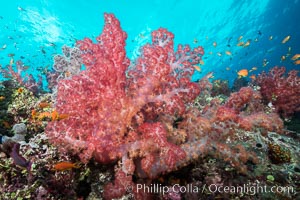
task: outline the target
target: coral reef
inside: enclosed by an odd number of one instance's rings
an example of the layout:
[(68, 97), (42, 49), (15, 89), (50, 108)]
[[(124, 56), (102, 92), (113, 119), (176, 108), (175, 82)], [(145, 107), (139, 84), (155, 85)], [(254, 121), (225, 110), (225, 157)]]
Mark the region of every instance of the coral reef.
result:
[(19, 86), (24, 87), (31, 91), (32, 93), (36, 95), (42, 91), (42, 76), (38, 76), (38, 81), (36, 81), (32, 74), (27, 74), (27, 72), (25, 76), (22, 76), (22, 75), (27, 68), (27, 66), (25, 66), (21, 60), (16, 61), (15, 65), (13, 65), (14, 63), (13, 59), (11, 59), (10, 64), (5, 68), (0, 68), (0, 73), (2, 73), (4, 77), (10, 78), (16, 82)]
[[(259, 87), (247, 86), (246, 81), (241, 79), (235, 83), (235, 92), (229, 94), (228, 83), (219, 79), (211, 83), (212, 73), (207, 74), (197, 82), (189, 81), (196, 65), (200, 62), (204, 52), (202, 47), (191, 48), (187, 45), (180, 45), (174, 51), (174, 35), (162, 27), (152, 32), (152, 42), (142, 47), (140, 57), (131, 62), (126, 56), (125, 47), (126, 33), (121, 29), (119, 20), (112, 14), (105, 14), (105, 24), (102, 34), (96, 38), (96, 44), (89, 38), (79, 41), (74, 48), (63, 46), (63, 55), (55, 56), (54, 70), (48, 73), (48, 82), (51, 87), (50, 94), (34, 93), (23, 85), (7, 82), (0, 84), (0, 109), (1, 113), (0, 158), (0, 199), (116, 199), (252, 199), (299, 199), (299, 193), (235, 193), (211, 192), (205, 186), (231, 187), (245, 184), (249, 186), (262, 185), (269, 189), (274, 186), (291, 187), (296, 191), (300, 189), (300, 160), (299, 153), (300, 139), (298, 133), (286, 130), (280, 115), (289, 116), (293, 113), (282, 106), (283, 100), (277, 100), (289, 94), (294, 96), (287, 101), (289, 106), (297, 110), (297, 91), (288, 91), (278, 86), (291, 87), (290, 83), (297, 87), (299, 78), (294, 70), (286, 78), (282, 73), (282, 69), (274, 68), (272, 73), (260, 76), (280, 82), (273, 90), (279, 92), (270, 105), (265, 95), (270, 91), (270, 84), (258, 78)], [(156, 185), (170, 191), (143, 192), (139, 189), (140, 185), (146, 188)], [(195, 192), (181, 191), (185, 188), (199, 189)], [(86, 69), (80, 68), (83, 63)]]
[(287, 75), (285, 74), (286, 70), (285, 67), (279, 67), (277, 66), (271, 69), (270, 69), (269, 73), (264, 72), (257, 77), (256, 82), (260, 87), (260, 91), (264, 99), (267, 103), (271, 102), (274, 106), (279, 114), (280, 114), (284, 117), (288, 117), (292, 116), (296, 112), (300, 112), (300, 79), (298, 75), (298, 70), (293, 70), (289, 71)]
[(218, 79), (213, 81), (213, 87), (211, 92), (211, 96), (216, 97), (214, 96), (222, 95), (229, 96), (231, 91), (230, 90), (228, 82), (228, 80), (224, 80)]
[[(82, 162), (87, 163), (92, 159), (104, 164), (119, 162), (116, 172), (114, 183), (110, 183), (105, 186), (104, 195), (107, 199), (120, 197), (127, 192), (125, 187), (129, 185), (136, 188), (131, 175), (135, 174), (139, 177), (154, 179), (160, 175), (181, 168), (202, 157), (209, 155), (228, 162), (241, 173), (247, 173), (247, 162), (257, 163), (258, 160), (254, 152), (249, 151), (239, 142), (233, 139), (240, 130), (265, 132), (272, 131), (281, 132), (283, 127), (282, 121), (276, 113), (265, 113), (260, 94), (249, 87), (244, 87), (239, 91), (231, 95), (224, 105), (217, 101), (212, 101), (200, 111), (193, 107), (192, 103), (201, 91), (211, 91), (210, 85), (204, 84), (209, 75), (202, 81), (195, 83), (190, 82), (190, 77), (193, 72), (193, 65), (199, 63), (204, 52), (202, 48), (198, 47), (192, 50), (187, 46), (179, 45), (175, 53), (173, 43), (173, 34), (162, 28), (152, 32), (152, 44), (147, 44), (141, 48), (142, 54), (136, 61), (130, 64), (125, 55), (125, 45), (126, 33), (122, 31), (119, 21), (111, 14), (105, 14), (105, 26), (95, 45), (89, 38), (76, 42), (82, 52), (82, 59), (87, 69), (70, 78), (59, 81), (56, 102), (56, 112), (68, 116), (64, 119), (49, 122), (46, 132), (51, 142), (63, 152), (71, 152), (79, 156)], [(135, 197), (139, 195), (133, 190)]]

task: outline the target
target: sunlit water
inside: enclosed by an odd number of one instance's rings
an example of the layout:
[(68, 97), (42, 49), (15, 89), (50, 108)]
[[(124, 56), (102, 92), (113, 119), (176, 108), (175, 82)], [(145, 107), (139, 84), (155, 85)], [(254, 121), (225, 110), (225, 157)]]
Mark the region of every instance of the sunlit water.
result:
[[(276, 65), (285, 66), (290, 69), (300, 67), (294, 65), (289, 58), (300, 51), (299, 14), (300, 4), (299, 0), (282, 1), (278, 0), (253, 0), (249, 1), (229, 0), (173, 0), (163, 1), (159, 0), (149, 1), (123, 0), (72, 0), (12, 0), (0, 2), (0, 25), (1, 29), (0, 42), (0, 63), (4, 68), (10, 61), (8, 54), (15, 54), (14, 60), (21, 59), (25, 65), (31, 66), (26, 73), (40, 74), (45, 68), (53, 66), (53, 55), (61, 53), (61, 46), (65, 44), (72, 46), (78, 38), (90, 37), (95, 38), (102, 30), (104, 22), (103, 12), (114, 13), (121, 22), (121, 27), (128, 33), (127, 46), (127, 55), (132, 61), (140, 54), (139, 50), (142, 45), (150, 41), (150, 32), (163, 26), (175, 34), (175, 43), (190, 44), (191, 46), (202, 45), (206, 51), (203, 59), (204, 63), (201, 67), (201, 71), (194, 74), (193, 80), (199, 79), (207, 73), (213, 71), (216, 78), (228, 79), (232, 82), (237, 76), (236, 72), (241, 69), (259, 68), (251, 73), (258, 73)], [(246, 47), (236, 46), (241, 41), (246, 42), (250, 40), (250, 45)], [(280, 43), (287, 35), (291, 36), (290, 40), (284, 44)], [(281, 60), (282, 55), (291, 54), (286, 60)], [(227, 55), (225, 51), (230, 51), (231, 56)], [(239, 41), (237, 40), (240, 36), (244, 37)], [(263, 59), (267, 64), (263, 66)]]

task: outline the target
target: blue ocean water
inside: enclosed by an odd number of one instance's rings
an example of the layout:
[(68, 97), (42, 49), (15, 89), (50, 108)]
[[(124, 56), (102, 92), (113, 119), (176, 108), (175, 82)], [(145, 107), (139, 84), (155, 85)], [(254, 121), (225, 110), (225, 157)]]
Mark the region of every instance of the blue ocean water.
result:
[[(214, 71), (215, 78), (228, 79), (232, 82), (237, 76), (237, 71), (244, 68), (248, 69), (257, 68), (252, 74), (257, 74), (263, 70), (267, 70), (276, 65), (285, 66), (289, 69), (298, 68), (290, 59), (294, 54), (300, 53), (300, 37), (299, 26), (300, 16), (299, 12), (300, 6), (300, 0), (290, 0), (286, 1), (276, 0), (209, 0), (170, 0), (166, 1), (156, 0), (148, 1), (126, 0), (72, 0), (12, 0), (0, 2), (0, 26), (1, 30), (0, 41), (0, 63), (4, 68), (10, 61), (8, 54), (14, 54), (15, 61), (21, 59), (25, 65), (30, 66), (26, 73), (39, 74), (46, 68), (52, 67), (53, 61), (53, 56), (61, 53), (61, 48), (64, 44), (72, 46), (76, 39), (87, 37), (95, 38), (102, 30), (104, 23), (103, 12), (114, 13), (120, 21), (123, 29), (127, 32), (128, 36), (126, 49), (128, 57), (133, 60), (139, 55), (139, 48), (144, 44), (150, 41), (150, 32), (160, 27), (164, 27), (175, 34), (175, 43), (189, 44), (193, 46), (203, 45), (205, 52), (203, 59), (204, 63), (201, 67), (201, 72), (194, 73), (193, 80), (197, 80), (209, 72)], [(236, 46), (241, 41), (245, 42), (249, 41), (250, 45), (246, 47)], [(290, 36), (289, 41), (282, 45), (282, 41), (286, 36)], [(225, 51), (230, 51), (231, 55), (227, 55)], [(287, 56), (284, 61), (281, 56)], [(244, 36), (239, 42), (237, 39)], [(0, 80), (4, 78), (1, 74)]]

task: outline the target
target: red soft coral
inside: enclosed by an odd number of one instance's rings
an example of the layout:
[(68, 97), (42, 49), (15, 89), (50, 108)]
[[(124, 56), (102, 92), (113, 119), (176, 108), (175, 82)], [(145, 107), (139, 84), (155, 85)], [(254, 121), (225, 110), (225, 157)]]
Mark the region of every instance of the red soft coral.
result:
[(277, 67), (272, 68), (268, 73), (263, 72), (262, 74), (258, 76), (256, 82), (260, 87), (260, 91), (263, 97), (267, 103), (271, 102), (274, 106), (279, 114), (280, 114), (284, 117), (289, 117), (296, 112), (300, 111), (300, 78), (298, 75), (298, 71), (292, 70), (285, 75), (286, 70), (285, 67)]
[(134, 169), (132, 160), (139, 156), (142, 164), (138, 169), (142, 169), (147, 173), (151, 160), (163, 154), (169, 158), (166, 162), (166, 167), (173, 167), (177, 161), (185, 156), (184, 152), (177, 146), (168, 141), (165, 126), (160, 121), (160, 115), (168, 114), (176, 116), (185, 112), (186, 104), (193, 101), (200, 91), (197, 83), (190, 82), (190, 77), (194, 70), (193, 65), (201, 60), (203, 49), (199, 47), (192, 50), (187, 46), (179, 46), (178, 51), (174, 52), (173, 40), (175, 35), (162, 28), (152, 32), (153, 42), (142, 47), (142, 54), (132, 65), (126, 57), (125, 47), (126, 33), (121, 29), (119, 21), (111, 14), (105, 14), (105, 26), (103, 32), (97, 39), (97, 44), (86, 38), (76, 43), (82, 52), (82, 60), (86, 66), (86, 70), (77, 75), (73, 75), (71, 79), (61, 80), (58, 85), (56, 108), (59, 113), (67, 114), (69, 117), (63, 120), (50, 122), (46, 128), (46, 132), (52, 142), (58, 145), (63, 150), (67, 150), (79, 155), (82, 161), (86, 162), (93, 158), (102, 163), (109, 163), (121, 159), (126, 163), (131, 163), (129, 167), (123, 167), (124, 171), (131, 173)]

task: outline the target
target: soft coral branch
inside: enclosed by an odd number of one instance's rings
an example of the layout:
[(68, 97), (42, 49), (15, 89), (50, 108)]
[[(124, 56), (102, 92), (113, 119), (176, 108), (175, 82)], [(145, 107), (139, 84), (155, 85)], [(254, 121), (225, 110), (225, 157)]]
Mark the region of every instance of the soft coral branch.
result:
[(296, 112), (300, 112), (300, 78), (297, 70), (291, 70), (286, 76), (286, 71), (285, 67), (277, 67), (272, 68), (268, 73), (263, 72), (262, 74), (258, 76), (256, 82), (260, 87), (260, 91), (264, 99), (267, 103), (271, 102), (274, 106), (279, 114), (280, 114), (284, 117), (288, 117), (292, 116)]
[(35, 80), (32, 74), (26, 74), (25, 78), (24, 76), (23, 78), (22, 74), (26, 69), (22, 61), (17, 61), (16, 64), (16, 71), (13, 67), (13, 63), (10, 63), (10, 65), (7, 65), (7, 69), (1, 69), (0, 73), (4, 74), (5, 77), (9, 77), (16, 81), (20, 86), (23, 86), (34, 93), (35, 94), (36, 94), (41, 90), (42, 86), (42, 78), (40, 75), (38, 81)]

